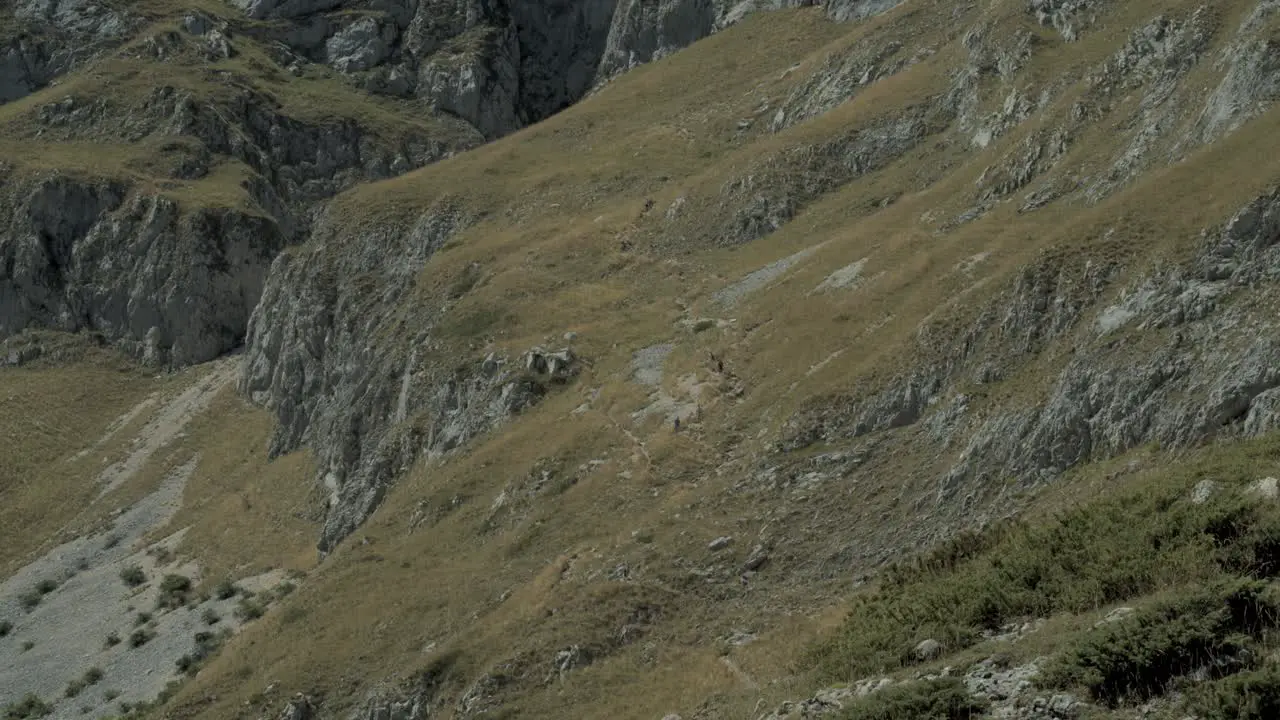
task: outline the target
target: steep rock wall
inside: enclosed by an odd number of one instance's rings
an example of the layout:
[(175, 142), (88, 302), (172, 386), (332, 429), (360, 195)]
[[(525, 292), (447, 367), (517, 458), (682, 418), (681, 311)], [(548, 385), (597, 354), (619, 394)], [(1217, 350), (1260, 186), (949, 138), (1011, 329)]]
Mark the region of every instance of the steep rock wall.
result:
[(271, 261), (286, 239), (270, 218), (231, 209), (203, 209), (183, 214), (175, 202), (159, 195), (132, 193), (121, 183), (79, 181), (63, 177), (34, 183), (0, 182), (4, 205), (12, 208), (8, 225), (0, 230), (0, 336), (8, 336), (30, 327), (97, 331), (139, 356), (156, 363), (190, 364), (209, 360), (239, 346)]
[(540, 399), (548, 383), (566, 380), (571, 371), (572, 355), (534, 351), (521, 358), (453, 356), (432, 338), (432, 325), (441, 307), (418, 307), (408, 315), (393, 311), (397, 301), (412, 291), (416, 277), (429, 257), (474, 219), (447, 202), (423, 212), (409, 228), (395, 225), (350, 234), (330, 219), (322, 219), (312, 244), (278, 257), (248, 331), (241, 392), (274, 411), (279, 421), (270, 446), (272, 455), (290, 451), (307, 442), (317, 455), (318, 481), (329, 491), (329, 506), (319, 546), (324, 553), (360, 525), (379, 504), (388, 488), (420, 455), (444, 453), (489, 430)]

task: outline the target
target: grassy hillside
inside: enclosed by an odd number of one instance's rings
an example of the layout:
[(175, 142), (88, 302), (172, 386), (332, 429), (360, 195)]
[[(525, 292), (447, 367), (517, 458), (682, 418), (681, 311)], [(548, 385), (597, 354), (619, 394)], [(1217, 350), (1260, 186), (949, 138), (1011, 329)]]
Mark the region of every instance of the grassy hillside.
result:
[[(1280, 16), (1255, 0), (1091, 3), (1072, 40), (1014, 0), (967, 4), (914, 0), (866, 22), (833, 24), (815, 7), (758, 14), (679, 53), (635, 70), (546, 122), (395, 178), (357, 185), (329, 202), (324, 236), (293, 252), (341, 259), (364, 237), (399, 237), (444, 205), (477, 219), (427, 259), (409, 289), (361, 326), (370, 347), (422, 350), (450, 366), (567, 343), (584, 361), (580, 374), (483, 438), (412, 465), (369, 521), (318, 563), (311, 550), (327, 497), (306, 450), (267, 460), (272, 417), (225, 388), (118, 493), (140, 497), (194, 458), (178, 514), (148, 539), (188, 527), (179, 550), (210, 581), (292, 569), (299, 583), (140, 717), (217, 718), (275, 717), (300, 692), (328, 719), (369, 712), (369, 704), (414, 698), (425, 717), (759, 718), (823, 688), (844, 694), (833, 718), (971, 717), (1006, 699), (974, 692), (976, 673), (1036, 672), (1024, 699), (1070, 694), (1089, 717), (1265, 717), (1276, 707), (1275, 501), (1257, 481), (1279, 474), (1276, 430), (1246, 432), (1239, 414), (1172, 447), (1147, 439), (1155, 420), (1112, 443), (1103, 395), (1082, 424), (1055, 428), (1053, 438), (1088, 436), (1087, 453), (1046, 448), (1043, 466), (955, 471), (990, 448), (982, 424), (1049, 406), (1077, 367), (1113, 376), (1180, 346), (1184, 325), (1151, 323), (1100, 333), (1098, 318), (1162, 279), (1182, 272), (1189, 293), (1212, 281), (1188, 271), (1227, 221), (1280, 184), (1280, 114), (1266, 93), (1238, 106), (1230, 132), (1205, 124), (1243, 46), (1275, 49)], [(189, 389), (203, 367), (156, 379), (98, 352), (56, 366), (0, 370), (0, 399), (39, 409), (4, 429), (20, 450), (0, 459), (5, 568), (16, 567), (71, 522), (93, 522), (91, 476), (136, 433), (124, 429), (80, 459), (74, 453), (146, 397)], [(449, 120), (367, 97), (320, 70), (279, 76), (251, 42), (233, 61), (163, 67), (123, 51), (35, 96), (0, 108), (10, 163), (27, 171), (147, 174), (171, 148), (104, 137), (21, 140), (37, 106), (111, 82), (123, 107), (160, 81), (206, 97), (250, 91), (301, 123), (349, 117), (388, 138), (453, 133)], [(1271, 328), (1267, 319), (1279, 298), (1267, 273), (1214, 297), (1222, 335), (1169, 365), (1210, 365)], [(196, 203), (233, 202), (250, 167), (228, 158), (207, 178), (164, 190)], [(168, 3), (140, 3), (160, 32), (174, 21)], [(860, 683), (885, 677), (887, 688), (855, 698)]]

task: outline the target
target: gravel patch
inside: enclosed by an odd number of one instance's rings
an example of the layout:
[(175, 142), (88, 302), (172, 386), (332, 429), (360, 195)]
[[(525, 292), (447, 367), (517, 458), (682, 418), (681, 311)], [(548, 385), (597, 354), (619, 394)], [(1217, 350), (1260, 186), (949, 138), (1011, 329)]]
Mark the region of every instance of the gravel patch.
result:
[[(216, 394), (235, 380), (238, 364), (233, 357), (217, 363), (212, 371), (199, 382), (186, 389), (163, 406), (148, 422), (139, 434), (140, 441), (126, 458), (106, 468), (97, 479), (102, 486), (100, 496), (104, 496), (135, 475), (157, 451), (179, 437), (191, 419), (205, 409)], [(135, 417), (140, 407), (131, 412)], [(149, 398), (143, 405), (153, 401)], [(115, 431), (109, 429), (108, 436)]]
[(663, 366), (666, 359), (675, 348), (674, 344), (666, 343), (649, 346), (634, 353), (632, 361), (632, 375), (635, 381), (643, 385), (652, 386), (659, 386), (663, 379)]
[[(201, 581), (199, 566), (173, 559), (186, 530), (178, 529), (159, 541), (143, 546), (143, 538), (151, 531), (164, 527), (182, 506), (183, 489), (200, 461), (198, 456), (171, 473), (154, 492), (132, 506), (117, 511), (106, 530), (74, 539), (58, 546), (0, 582), (0, 620), (12, 623), (11, 631), (0, 640), (0, 706), (32, 692), (54, 706), (53, 719), (98, 718), (121, 714), (121, 704), (154, 700), (169, 683), (182, 677), (176, 662), (196, 648), (196, 634), (238, 630), (242, 623), (234, 616), (240, 597), (200, 599), (190, 593), (185, 604), (170, 610), (158, 606), (162, 583), (167, 574), (188, 577), (193, 587)], [(179, 436), (188, 421), (206, 407), (213, 396), (235, 378), (236, 363), (224, 360), (208, 375), (161, 407), (141, 430), (130, 457), (106, 470), (98, 479), (109, 489), (130, 479), (155, 452)], [(275, 571), (236, 583), (252, 593), (272, 589), (285, 579), (282, 571)], [(150, 397), (109, 428), (107, 438), (157, 401)], [(91, 669), (102, 676), (66, 698), (68, 684), (84, 678)], [(122, 578), (122, 571), (137, 565), (146, 579), (132, 586)], [(145, 634), (145, 642), (131, 642), (131, 635), (139, 631)]]
[(863, 258), (841, 268), (830, 275), (811, 292), (820, 293), (853, 287), (857, 282), (869, 258)]
[(822, 243), (779, 260), (749, 274), (739, 281), (716, 292), (712, 297), (712, 301), (724, 307), (732, 307), (748, 295), (762, 289), (785, 273), (794, 266), (811, 256), (826, 244)]

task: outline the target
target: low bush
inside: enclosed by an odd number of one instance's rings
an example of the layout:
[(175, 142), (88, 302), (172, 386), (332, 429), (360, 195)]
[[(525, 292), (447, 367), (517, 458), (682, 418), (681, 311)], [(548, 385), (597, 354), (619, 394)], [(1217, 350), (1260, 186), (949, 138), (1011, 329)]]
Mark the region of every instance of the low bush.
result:
[(157, 600), (157, 606), (163, 608), (176, 608), (185, 605), (192, 588), (191, 579), (185, 576), (174, 574), (168, 574), (163, 579), (160, 585), (160, 594)]
[(233, 597), (237, 594), (238, 590), (237, 586), (229, 579), (225, 578), (216, 585), (214, 592), (217, 598), (221, 600), (229, 599)]
[(1143, 700), (1162, 694), (1174, 679), (1198, 670), (1217, 677), (1241, 670), (1251, 661), (1250, 642), (1280, 621), (1280, 600), (1261, 581), (1241, 580), (1194, 592), (1144, 609), (1131, 617), (1105, 625), (1089, 633), (1047, 667), (1041, 678), (1044, 684), (1060, 687), (1085, 686), (1098, 701), (1113, 706), (1127, 700)]
[(1204, 684), (1192, 691), (1189, 706), (1204, 720), (1272, 720), (1280, 717), (1280, 667), (1272, 665), (1265, 668), (1244, 672)]
[(845, 709), (842, 716), (843, 720), (965, 720), (982, 717), (988, 705), (968, 693), (963, 682), (956, 678), (942, 678), (936, 680), (905, 683), (892, 686), (859, 699)]
[(132, 565), (121, 570), (120, 577), (127, 587), (136, 587), (145, 583), (147, 579), (146, 574), (139, 565)]
[(918, 662), (911, 650), (923, 639), (937, 639), (948, 653), (968, 646), (1011, 622), (1063, 612), (1081, 613), (1146, 595), (1160, 588), (1192, 586), (1237, 577), (1268, 578), (1280, 569), (1280, 536), (1280, 506), (1223, 491), (1201, 505), (1188, 500), (1188, 488), (1175, 483), (1088, 504), (1062, 513), (1042, 524), (1007, 521), (979, 533), (965, 534), (920, 558), (889, 568), (876, 588), (855, 598), (841, 630), (818, 650), (815, 660), (833, 679), (848, 680)]
[(28, 693), (22, 700), (11, 703), (5, 706), (2, 720), (29, 720), (44, 717), (52, 713), (53, 708), (33, 693)]
[(155, 632), (145, 628), (141, 628), (131, 633), (129, 640), (129, 647), (134, 648), (141, 647), (155, 637)]
[(235, 612), (236, 617), (243, 622), (246, 622), (260, 618), (265, 613), (265, 608), (258, 602), (249, 598), (242, 598), (238, 603)]

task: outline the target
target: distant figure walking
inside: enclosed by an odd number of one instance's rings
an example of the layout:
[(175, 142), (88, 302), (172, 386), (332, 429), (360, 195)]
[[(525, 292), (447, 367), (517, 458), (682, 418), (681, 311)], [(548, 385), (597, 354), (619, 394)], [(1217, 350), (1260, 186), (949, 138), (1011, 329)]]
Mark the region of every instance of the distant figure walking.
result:
[(674, 429), (677, 433), (680, 429), (680, 425), (681, 426), (679, 417), (674, 418)]

